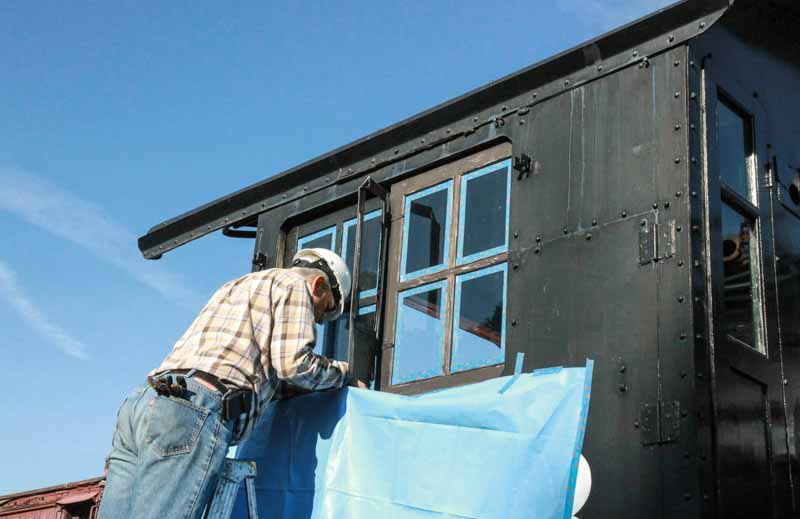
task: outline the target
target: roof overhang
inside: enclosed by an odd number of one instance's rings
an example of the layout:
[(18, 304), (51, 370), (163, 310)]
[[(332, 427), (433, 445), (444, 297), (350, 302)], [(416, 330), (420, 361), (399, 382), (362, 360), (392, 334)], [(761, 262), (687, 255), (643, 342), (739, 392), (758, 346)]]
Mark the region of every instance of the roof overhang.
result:
[[(157, 225), (137, 241), (140, 249), (146, 259), (159, 259), (162, 254), (209, 233), (245, 222), (253, 222), (257, 215), (334, 185), (396, 162), (414, 153), (474, 129), (476, 125), (492, 122), (497, 115), (491, 110), (506, 102), (510, 111), (540, 102), (670, 48), (684, 43), (705, 31), (719, 19), (733, 4), (733, 0), (685, 0), (512, 74), (326, 154)], [(520, 97), (534, 90), (540, 94), (534, 99)]]

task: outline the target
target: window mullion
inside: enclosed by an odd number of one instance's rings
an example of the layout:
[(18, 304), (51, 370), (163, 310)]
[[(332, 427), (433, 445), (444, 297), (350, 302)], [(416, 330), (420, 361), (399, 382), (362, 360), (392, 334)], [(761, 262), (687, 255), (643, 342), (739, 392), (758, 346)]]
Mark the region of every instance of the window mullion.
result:
[(455, 304), (455, 275), (449, 274), (447, 277), (447, 291), (445, 321), (443, 364), (443, 370), (445, 377), (451, 374), (451, 355), (453, 339)]

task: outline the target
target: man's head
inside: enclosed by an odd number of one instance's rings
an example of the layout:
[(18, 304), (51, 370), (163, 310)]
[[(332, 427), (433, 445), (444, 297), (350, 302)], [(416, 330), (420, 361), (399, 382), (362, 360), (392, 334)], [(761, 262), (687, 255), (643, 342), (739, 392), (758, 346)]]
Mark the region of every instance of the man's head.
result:
[(295, 255), (292, 262), (292, 268), (300, 273), (306, 279), (312, 298), (314, 309), (315, 321), (319, 323), (336, 319), (343, 313), (344, 305), (350, 293), (351, 285), (351, 276), (348, 268), (340, 256), (327, 249), (315, 248), (302, 250)]

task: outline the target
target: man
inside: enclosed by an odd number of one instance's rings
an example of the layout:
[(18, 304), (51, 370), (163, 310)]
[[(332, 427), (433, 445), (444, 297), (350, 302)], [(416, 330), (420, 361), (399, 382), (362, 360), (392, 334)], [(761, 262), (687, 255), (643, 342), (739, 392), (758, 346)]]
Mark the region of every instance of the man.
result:
[(119, 410), (109, 461), (107, 481), (98, 519), (137, 518), (195, 518), (201, 514), (212, 493), (229, 446), (237, 444), (251, 428), (265, 407), (286, 387), (314, 390), (342, 387), (347, 380), (348, 364), (313, 354), (315, 339), (314, 324), (337, 319), (342, 313), (352, 284), (348, 267), (339, 256), (326, 249), (307, 249), (296, 254), (291, 269), (271, 269), (246, 275), (223, 285), (213, 296), (161, 365), (150, 373), (147, 384), (136, 388), (129, 394)]

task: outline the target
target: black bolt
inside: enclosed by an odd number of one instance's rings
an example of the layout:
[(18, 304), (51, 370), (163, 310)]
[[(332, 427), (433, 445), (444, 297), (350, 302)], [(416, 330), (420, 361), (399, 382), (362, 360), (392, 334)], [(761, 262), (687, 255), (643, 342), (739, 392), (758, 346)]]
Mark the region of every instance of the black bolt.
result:
[(652, 205), (653, 210), (658, 208), (658, 202), (654, 202)]
[(638, 56), (638, 51), (633, 51), (632, 54), (634, 57)]
[(476, 122), (480, 119), (478, 117), (473, 117), (473, 122)]
[(683, 496), (684, 500), (688, 501), (691, 500), (691, 494), (687, 493), (686, 492)]
[(671, 34), (670, 34), (668, 38), (668, 41), (671, 42), (675, 40), (675, 36)]
[(539, 247), (538, 247), (534, 249), (534, 254), (539, 254), (541, 250)]
[(681, 416), (683, 417), (687, 417), (688, 416), (688, 412), (686, 410), (682, 410), (681, 412)]
[(677, 131), (681, 129), (681, 125), (679, 124), (675, 124), (674, 129)]
[(701, 302), (701, 298), (699, 296), (695, 296), (693, 299), (695, 303), (699, 303)]
[(680, 61), (676, 60), (677, 61), (673, 61), (675, 62), (673, 63), (675, 67), (678, 67), (680, 65)]
[(687, 337), (687, 334), (683, 332), (681, 333), (680, 333), (679, 337), (681, 341), (685, 341)]
[(676, 157), (674, 160), (675, 163), (678, 164), (681, 162), (681, 158), (680, 157)]
[(635, 421), (633, 425), (635, 429), (640, 427), (640, 423), (637, 421)]
[(682, 227), (681, 225), (677, 225), (676, 228), (677, 232), (681, 232), (682, 231)]
[(693, 262), (693, 266), (696, 267), (696, 268), (701, 266), (701, 262), (698, 260), (694, 260)]
[(569, 85), (570, 81), (569, 80), (565, 80), (564, 83), (565, 86)]
[[(704, 377), (703, 373), (702, 372), (698, 372), (697, 374), (697, 378), (699, 379), (703, 379)], [(702, 417), (702, 416), (699, 417), (703, 418)], [(700, 415), (700, 413), (698, 414)]]
[(696, 99), (697, 97), (697, 93), (695, 92), (691, 92), (690, 94), (690, 98), (692, 99)]
[(699, 225), (695, 224), (694, 223), (691, 227), (692, 231), (698, 231), (699, 229)]
[(687, 373), (686, 371), (682, 371), (680, 375), (681, 377), (681, 378), (685, 379), (687, 377)]
[(520, 119), (519, 123), (520, 125), (524, 125), (525, 124), (525, 120), (524, 119)]
[(539, 93), (534, 92), (532, 95), (532, 96), (534, 99), (537, 98), (538, 94)]
[(680, 198), (682, 195), (682, 191), (677, 191), (675, 194), (676, 198)]
[(513, 325), (511, 326), (515, 326), (517, 325), (517, 321), (515, 318), (514, 320), (512, 320), (511, 324)]
[(678, 260), (677, 265), (680, 267), (684, 266), (684, 261), (682, 260)]
[(506, 107), (505, 105), (501, 107), (501, 111), (506, 111), (507, 109), (507, 105)]
[(679, 303), (683, 303), (685, 301), (685, 297), (683, 296), (679, 296), (677, 299)]
[(600, 71), (604, 70), (603, 69), (603, 67), (604, 66), (601, 65), (597, 66), (597, 70)]
[(621, 215), (623, 218), (627, 217), (627, 211), (622, 210)]
[(626, 392), (628, 389), (627, 385), (625, 384), (619, 384), (618, 388), (620, 392)]
[(695, 197), (697, 197), (697, 192), (693, 190), (692, 192), (691, 190), (690, 196)]
[(701, 27), (699, 28), (705, 28), (706, 24), (705, 22), (701, 22), (699, 26)]
[(540, 236), (536, 236), (535, 240), (538, 244), (539, 243), (542, 241), (542, 237), (539, 235)]
[(640, 224), (642, 227), (646, 227), (648, 222), (646, 219), (642, 219), (640, 222)]
[(592, 239), (592, 235), (591, 234), (587, 234), (585, 238), (588, 241)]
[(664, 208), (669, 208), (671, 204), (669, 201), (668, 201), (664, 203)]
[(568, 230), (565, 226), (562, 230), (563, 234), (568, 234)]
[(624, 373), (626, 371), (626, 367), (623, 363), (623, 365), (620, 365), (619, 369), (619, 373)]
[(518, 238), (519, 236), (519, 232), (517, 231), (515, 231), (513, 236), (515, 237), (513, 238)]
[(695, 67), (695, 63), (693, 60), (689, 62), (690, 67), (694, 68)]
[(690, 124), (690, 129), (694, 130), (696, 129), (696, 125), (694, 124)]
[(674, 94), (675, 99), (676, 98), (680, 97), (680, 92), (676, 91)]
[(519, 264), (515, 263), (514, 263), (512, 268), (515, 270), (519, 268)]

